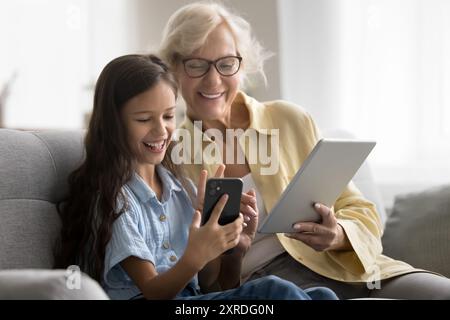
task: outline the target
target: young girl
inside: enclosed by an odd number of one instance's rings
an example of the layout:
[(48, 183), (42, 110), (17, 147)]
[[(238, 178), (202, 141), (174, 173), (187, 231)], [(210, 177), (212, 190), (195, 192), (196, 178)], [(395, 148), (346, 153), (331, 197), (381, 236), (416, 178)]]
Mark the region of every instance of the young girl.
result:
[[(240, 217), (226, 226), (218, 225), (218, 219), (227, 199), (226, 194), (219, 201), (206, 225), (200, 225), (206, 178), (206, 170), (201, 173), (197, 190), (170, 161), (171, 138), (175, 128), (175, 108), (177, 87), (166, 66), (156, 56), (126, 55), (111, 61), (103, 70), (96, 85), (94, 107), (85, 142), (86, 156), (84, 163), (69, 176), (70, 195), (59, 207), (62, 223), (62, 231), (55, 258), (55, 267), (64, 268), (70, 265), (79, 265), (82, 270), (101, 283), (110, 297), (116, 299), (146, 298), (153, 299), (336, 299), (335, 293), (325, 288), (314, 288), (304, 291), (291, 283), (272, 276), (259, 279), (238, 287), (242, 259), (254, 236), (257, 223), (257, 212), (254, 191), (243, 195)], [(223, 175), (224, 166), (218, 168), (216, 176)], [(231, 248), (235, 248), (231, 254), (221, 255)]]

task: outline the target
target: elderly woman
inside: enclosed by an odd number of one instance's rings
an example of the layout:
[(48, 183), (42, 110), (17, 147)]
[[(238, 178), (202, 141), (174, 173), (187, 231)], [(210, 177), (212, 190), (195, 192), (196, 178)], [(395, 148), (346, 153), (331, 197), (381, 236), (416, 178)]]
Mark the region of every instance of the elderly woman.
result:
[[(221, 5), (212, 3), (194, 3), (182, 7), (171, 16), (165, 29), (159, 54), (171, 67), (177, 78), (187, 109), (186, 118), (181, 127), (191, 134), (182, 136), (192, 139), (191, 148), (184, 150), (183, 159), (188, 173), (195, 181), (204, 167), (212, 174), (220, 163), (226, 163), (225, 177), (242, 177), (245, 190), (253, 188), (256, 192), (261, 221), (273, 207), (283, 191), (319, 139), (319, 132), (309, 113), (300, 107), (284, 101), (259, 102), (245, 94), (241, 88), (248, 75), (260, 73), (264, 79), (263, 62), (268, 56), (260, 44), (252, 35), (250, 25), (242, 18), (232, 13)], [(241, 270), (242, 280), (254, 279), (270, 273), (294, 282), (300, 287), (325, 286), (334, 290), (340, 298), (375, 297), (417, 299), (450, 299), (450, 279), (424, 270), (416, 269), (405, 263), (382, 255), (381, 224), (375, 206), (364, 197), (351, 182), (331, 208), (319, 204), (314, 207), (322, 217), (322, 223), (302, 223), (297, 226), (295, 233), (270, 235), (257, 234), (252, 243), (247, 246)], [(260, 148), (266, 150), (275, 164), (269, 162)]]

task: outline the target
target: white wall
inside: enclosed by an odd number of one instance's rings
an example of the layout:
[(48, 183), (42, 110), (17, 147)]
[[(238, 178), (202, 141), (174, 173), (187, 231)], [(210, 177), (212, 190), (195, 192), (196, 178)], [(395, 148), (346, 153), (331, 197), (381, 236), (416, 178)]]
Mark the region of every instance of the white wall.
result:
[(280, 60), (281, 58), (279, 44), (279, 24), (278, 7), (277, 3), (281, 0), (235, 0), (228, 1), (233, 8), (246, 19), (248, 20), (252, 27), (256, 37), (261, 41), (262, 45), (275, 55), (265, 63), (265, 69), (268, 83), (265, 87), (261, 82), (256, 83), (255, 87), (249, 89), (248, 93), (260, 101), (265, 101), (277, 99), (281, 98), (280, 77)]
[(0, 1), (0, 91), (15, 73), (15, 79), (10, 85), (10, 94), (4, 102), (4, 120), (7, 126), (18, 128), (72, 128), (81, 126), (82, 121), (79, 112), (79, 107), (82, 102), (88, 67), (87, 46), (87, 18), (84, 14), (87, 10), (87, 0), (71, 1), (67, 0), (55, 1), (33, 0)]
[[(258, 38), (275, 56), (269, 60), (266, 67), (268, 87), (260, 85), (250, 89), (249, 93), (259, 100), (286, 99), (305, 107), (313, 116), (320, 128), (344, 127), (358, 134), (376, 136), (380, 143), (374, 154), (385, 154), (376, 161), (386, 167), (374, 166), (375, 178), (379, 180), (385, 198), (390, 202), (396, 193), (420, 189), (433, 184), (449, 182), (450, 129), (450, 80), (450, 2), (444, 0), (224, 0), (251, 23)], [(29, 129), (52, 128), (79, 128), (83, 126), (84, 115), (91, 110), (93, 86), (102, 68), (113, 58), (123, 54), (155, 50), (160, 41), (163, 28), (170, 15), (180, 6), (193, 1), (182, 0), (5, 0), (0, 3), (0, 88), (17, 73), (4, 106), (4, 120), (8, 127)], [(413, 107), (420, 111), (412, 115)]]
[(337, 109), (333, 107), (339, 99), (339, 72), (338, 68), (339, 54), (338, 44), (339, 38), (339, 22), (337, 18), (338, 2), (327, 0), (279, 0), (278, 5), (279, 14), (280, 66), (281, 96), (285, 99), (305, 107), (313, 116), (320, 128), (328, 128), (333, 127), (335, 119), (339, 116)]
[[(280, 97), (279, 72), (279, 52), (277, 0), (227, 0), (223, 3), (229, 6), (249, 21), (257, 37), (267, 49), (276, 55), (267, 61), (265, 68), (268, 81), (267, 87), (264, 86), (262, 82), (255, 82), (255, 86), (252, 87), (247, 91), (256, 98), (263, 101), (276, 99)], [(133, 28), (135, 40), (135, 44), (131, 48), (134, 50), (148, 49), (153, 51), (157, 48), (162, 36), (162, 31), (170, 15), (183, 5), (197, 1), (177, 0), (162, 1), (160, 0), (134, 0), (133, 23)]]
[(369, 158), (387, 206), (391, 205), (395, 194), (421, 190), (434, 185), (450, 183), (450, 111), (450, 1), (444, 0), (279, 0), (281, 68), (281, 91), (282, 97), (305, 107), (312, 114), (320, 128), (325, 129), (336, 127), (347, 129), (359, 138), (370, 138), (379, 142)]
[[(10, 95), (4, 98), (4, 123), (7, 127), (28, 129), (53, 128), (79, 128), (83, 126), (86, 114), (92, 109), (93, 87), (100, 72), (109, 61), (118, 56), (129, 53), (153, 51), (157, 48), (161, 38), (163, 28), (170, 15), (181, 6), (192, 1), (180, 0), (35, 0), (11, 0), (0, 2), (0, 49), (0, 92), (6, 83), (17, 73), (16, 79), (10, 86)], [(230, 0), (225, 2), (250, 21), (258, 37), (270, 51), (278, 54), (277, 9), (275, 0)], [(278, 64), (278, 56), (274, 56), (267, 64), (268, 87), (264, 87), (260, 82), (258, 86), (250, 88), (249, 93), (261, 100), (277, 99), (280, 95)]]
[[(90, 42), (90, 55), (92, 59), (90, 73), (91, 84), (93, 84), (104, 65), (113, 58), (125, 53), (138, 52), (156, 52), (162, 36), (162, 31), (170, 15), (183, 5), (196, 1), (182, 0), (171, 0), (167, 1), (155, 0), (116, 0), (112, 2), (105, 0), (96, 0), (90, 9), (90, 27), (93, 31)], [(262, 101), (280, 99), (279, 53), (277, 1), (271, 0), (229, 0), (224, 2), (250, 22), (256, 36), (262, 43), (274, 56), (266, 62), (265, 69), (268, 82), (266, 87), (261, 80), (256, 82), (246, 91), (252, 96)], [(182, 119), (184, 112), (184, 103), (180, 98), (178, 112), (178, 122)], [(114, 37), (104, 37), (109, 34), (114, 34)], [(103, 14), (107, 11), (113, 14)]]

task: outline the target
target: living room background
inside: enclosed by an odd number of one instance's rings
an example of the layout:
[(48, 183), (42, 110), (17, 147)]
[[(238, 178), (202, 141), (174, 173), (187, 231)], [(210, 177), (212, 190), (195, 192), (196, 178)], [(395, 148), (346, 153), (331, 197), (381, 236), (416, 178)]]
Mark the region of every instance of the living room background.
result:
[[(322, 129), (338, 128), (345, 129), (359, 138), (374, 139), (379, 143), (369, 159), (387, 207), (391, 204), (395, 194), (417, 190), (450, 181), (450, 14), (450, 0), (230, 0), (225, 2), (242, 14), (251, 22), (257, 36), (274, 55), (267, 63), (267, 87), (260, 82), (245, 90), (260, 100), (283, 99), (299, 104), (310, 112)], [(100, 71), (106, 63), (115, 57), (126, 53), (151, 51), (157, 48), (163, 27), (170, 14), (183, 4), (192, 1), (180, 0), (7, 0), (0, 2), (0, 126), (19, 129), (76, 129), (84, 127), (92, 105), (93, 87)]]

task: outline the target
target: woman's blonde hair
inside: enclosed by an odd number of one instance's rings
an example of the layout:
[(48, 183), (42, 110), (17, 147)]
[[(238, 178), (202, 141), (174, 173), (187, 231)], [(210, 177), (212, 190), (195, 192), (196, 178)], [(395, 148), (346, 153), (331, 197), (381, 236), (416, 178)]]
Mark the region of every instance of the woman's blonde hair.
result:
[(253, 36), (250, 24), (244, 19), (231, 11), (221, 4), (213, 2), (197, 2), (184, 6), (179, 9), (170, 17), (164, 30), (159, 55), (173, 70), (181, 58), (188, 56), (205, 44), (208, 35), (218, 26), (224, 22), (230, 28), (235, 40), (238, 53), (243, 59), (242, 65), (244, 66), (242, 74), (245, 85), (248, 80), (248, 75), (260, 75), (266, 84), (266, 78), (263, 67), (265, 62), (272, 54), (264, 49), (258, 40)]

